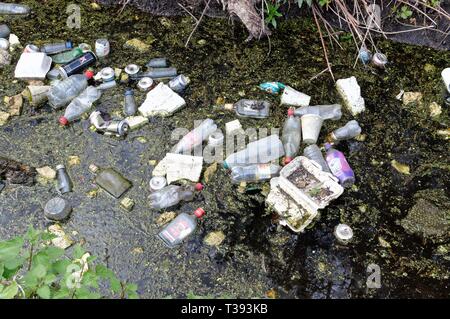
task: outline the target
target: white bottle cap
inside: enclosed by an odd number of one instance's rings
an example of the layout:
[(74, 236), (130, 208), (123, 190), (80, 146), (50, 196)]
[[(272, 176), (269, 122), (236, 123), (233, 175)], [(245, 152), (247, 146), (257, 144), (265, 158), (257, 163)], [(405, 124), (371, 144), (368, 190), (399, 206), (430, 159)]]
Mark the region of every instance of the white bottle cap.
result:
[(335, 236), (340, 242), (345, 243), (349, 242), (352, 238), (353, 236), (353, 232), (349, 225), (344, 224), (340, 224), (338, 225), (337, 225), (334, 231), (334, 234)]
[(151, 192), (157, 191), (163, 188), (167, 185), (167, 181), (165, 177), (161, 176), (154, 176), (150, 181), (150, 191), (153, 191)]

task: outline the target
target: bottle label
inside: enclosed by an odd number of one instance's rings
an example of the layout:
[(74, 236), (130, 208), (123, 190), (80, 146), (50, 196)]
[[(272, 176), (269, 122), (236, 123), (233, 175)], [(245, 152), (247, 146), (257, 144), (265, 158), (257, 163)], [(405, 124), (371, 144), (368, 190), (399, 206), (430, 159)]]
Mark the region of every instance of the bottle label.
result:
[(173, 224), (169, 224), (167, 228), (162, 231), (161, 235), (168, 240), (168, 242), (172, 243), (172, 244), (187, 237), (191, 232), (192, 230), (188, 222), (184, 220), (180, 220)]
[(337, 158), (334, 158), (330, 161), (328, 163), (330, 169), (334, 175), (340, 175), (338, 174), (342, 173), (342, 165), (339, 157), (335, 157)]

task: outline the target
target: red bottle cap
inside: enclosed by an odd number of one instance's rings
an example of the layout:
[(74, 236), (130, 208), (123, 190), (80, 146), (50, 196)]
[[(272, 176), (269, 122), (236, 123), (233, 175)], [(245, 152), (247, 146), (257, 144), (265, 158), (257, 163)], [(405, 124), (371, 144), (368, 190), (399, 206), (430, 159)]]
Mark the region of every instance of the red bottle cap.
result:
[(92, 78), (93, 78), (94, 74), (94, 71), (89, 69), (84, 73), (84, 74), (88, 80)]
[(63, 116), (59, 118), (59, 123), (64, 126), (65, 126), (70, 122)]
[(201, 208), (197, 208), (194, 212), (194, 215), (198, 218), (200, 218), (205, 215), (205, 211)]
[(195, 186), (195, 190), (199, 191), (203, 190), (204, 187), (203, 184), (199, 183), (196, 183)]
[(294, 116), (294, 110), (295, 112), (294, 108), (289, 108), (288, 111), (288, 116)]
[(284, 163), (285, 165), (289, 164), (292, 160), (292, 158), (290, 157), (285, 157), (284, 159)]

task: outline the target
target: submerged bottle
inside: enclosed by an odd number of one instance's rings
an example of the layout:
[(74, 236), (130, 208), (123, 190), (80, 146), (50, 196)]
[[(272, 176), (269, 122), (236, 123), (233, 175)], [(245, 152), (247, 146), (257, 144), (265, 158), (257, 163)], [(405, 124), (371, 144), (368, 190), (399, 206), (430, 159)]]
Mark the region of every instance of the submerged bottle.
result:
[(268, 101), (260, 100), (254, 100), (242, 99), (234, 104), (225, 104), (225, 108), (229, 110), (235, 110), (236, 114), (241, 117), (260, 118), (267, 118), (270, 113), (270, 104)]
[(298, 108), (294, 111), (295, 116), (300, 116), (308, 114), (314, 114), (319, 115), (325, 120), (329, 119), (332, 120), (338, 120), (340, 119), (342, 115), (341, 106), (340, 104), (334, 104), (332, 105), (323, 105), (309, 106), (305, 106)]
[(301, 123), (299, 118), (294, 116), (294, 109), (291, 107), (288, 111), (288, 117), (284, 124), (282, 135), (282, 140), (285, 152), (285, 156), (284, 163), (287, 164), (295, 157), (298, 152), (301, 140)]
[(281, 170), (281, 166), (274, 164), (252, 164), (254, 165), (242, 166), (236, 166), (231, 169), (231, 175), (233, 183), (265, 181), (270, 179), (278, 175), (280, 170)]
[(158, 235), (158, 236), (168, 247), (172, 248), (179, 244), (187, 237), (194, 232), (197, 227), (197, 218), (200, 218), (205, 215), (205, 211), (201, 208), (199, 208), (194, 211), (193, 215), (191, 215), (184, 213), (179, 214), (176, 218), (167, 225)]
[(321, 149), (315, 144), (313, 144), (306, 147), (305, 148), (303, 152), (303, 155), (309, 159), (314, 161), (321, 166), (322, 170), (326, 172), (330, 172), (330, 170), (326, 161), (323, 156)]
[(64, 165), (59, 165), (57, 166), (56, 167), (56, 188), (59, 194), (64, 194), (72, 191), (72, 183)]
[(97, 101), (101, 96), (101, 90), (99, 90), (95, 87), (89, 86), (77, 97), (68, 105), (65, 111), (64, 116), (60, 117), (59, 121), (61, 125), (67, 125), (71, 122), (80, 119), (83, 114), (89, 111), (95, 101)]
[(340, 184), (344, 187), (349, 187), (353, 185), (355, 181), (355, 176), (353, 171), (349, 165), (343, 153), (333, 148), (330, 143), (325, 143), (325, 148), (327, 153), (326, 158), (329, 167), (333, 175), (339, 179)]
[(203, 141), (207, 140), (209, 136), (217, 130), (217, 126), (212, 119), (206, 119), (198, 126), (191, 131), (186, 135), (173, 147), (172, 152), (175, 153), (184, 153), (189, 152), (195, 148), (203, 143)]
[(41, 52), (45, 53), (49, 55), (56, 54), (67, 51), (71, 50), (73, 47), (73, 43), (69, 40), (65, 42), (55, 43), (46, 44), (41, 48)]
[(344, 126), (335, 130), (331, 133), (329, 137), (331, 141), (335, 142), (349, 139), (353, 138), (357, 136), (362, 132), (361, 128), (356, 120), (351, 120)]
[(31, 10), (28, 6), (19, 4), (10, 3), (6, 3), (0, 2), (0, 15), (4, 14), (5, 15), (25, 15), (29, 14)]
[(231, 168), (235, 166), (242, 166), (252, 164), (260, 164), (267, 163), (280, 158), (285, 155), (283, 145), (278, 135), (274, 134), (269, 136), (253, 142), (249, 143), (245, 149), (232, 154), (227, 157), (223, 164), (225, 168)]
[(52, 56), (51, 58), (52, 58), (53, 63), (58, 64), (63, 64), (71, 62), (71, 61), (80, 56), (83, 54), (83, 50), (82, 49), (77, 47), (69, 51), (60, 53)]
[(200, 183), (193, 185), (181, 186), (173, 185), (169, 185), (163, 188), (152, 193), (149, 197), (149, 203), (151, 208), (156, 209), (161, 209), (170, 207), (176, 205), (181, 201), (192, 201), (195, 195), (195, 191), (200, 191), (203, 189), (203, 185)]
[(92, 173), (96, 174), (94, 181), (96, 185), (97, 185), (114, 197), (119, 198), (132, 186), (131, 182), (125, 178), (118, 172), (111, 168), (107, 168), (101, 169), (92, 163), (89, 167), (89, 169)]
[(88, 84), (88, 79), (92, 77), (92, 73), (88, 73), (84, 74), (73, 75), (66, 79), (57, 83), (54, 87), (53, 85), (47, 94), (49, 103), (54, 109), (58, 109), (63, 107), (70, 103), (71, 99), (72, 100), (87, 88)]
[(124, 114), (127, 116), (132, 116), (136, 114), (137, 110), (137, 108), (134, 96), (134, 91), (131, 89), (127, 89), (125, 92), (124, 97), (125, 95)]

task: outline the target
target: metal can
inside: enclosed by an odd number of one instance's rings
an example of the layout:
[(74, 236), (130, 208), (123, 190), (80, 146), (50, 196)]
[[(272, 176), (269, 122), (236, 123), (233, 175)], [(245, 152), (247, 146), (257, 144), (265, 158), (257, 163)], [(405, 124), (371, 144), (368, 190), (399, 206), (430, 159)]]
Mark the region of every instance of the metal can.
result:
[(90, 51), (85, 53), (80, 57), (65, 65), (58, 68), (59, 71), (64, 79), (74, 74), (82, 73), (83, 70), (97, 61), (97, 58), (93, 52)]
[(103, 58), (109, 55), (110, 51), (110, 44), (108, 40), (106, 39), (97, 39), (95, 43), (95, 50), (97, 57), (102, 58)]
[(36, 53), (40, 52), (39, 46), (38, 48), (37, 46), (33, 44), (29, 44), (24, 48), (23, 52), (26, 53)]
[(115, 73), (114, 69), (110, 67), (105, 67), (107, 68), (103, 68), (100, 72), (101, 76), (101, 79), (105, 82), (113, 81), (115, 77)]
[(56, 197), (54, 198), (53, 198), (47, 202), (44, 208), (44, 213), (45, 217), (51, 220), (53, 220), (60, 221), (65, 219), (70, 215), (72, 208), (68, 202), (64, 199), (60, 197)]
[(154, 82), (151, 78), (147, 77), (144, 77), (139, 81), (137, 85), (140, 90), (144, 92), (147, 91), (153, 86)]
[(169, 82), (169, 87), (174, 91), (178, 93), (182, 93), (190, 82), (190, 79), (187, 77), (181, 74), (173, 79)]
[(125, 71), (128, 75), (134, 75), (138, 73), (140, 69), (138, 65), (134, 64), (130, 64), (126, 66)]
[(124, 136), (128, 133), (129, 129), (129, 126), (126, 120), (112, 120), (108, 125), (105, 130), (105, 135), (114, 135), (118, 137), (120, 137)]
[(385, 55), (381, 53), (375, 53), (372, 58), (372, 61), (373, 65), (379, 68), (385, 68), (385, 67), (388, 62), (386, 55)]
[(361, 47), (360, 51), (359, 49), (359, 54), (358, 56), (361, 61), (363, 64), (367, 64), (371, 61), (372, 57), (372, 53), (365, 47)]

